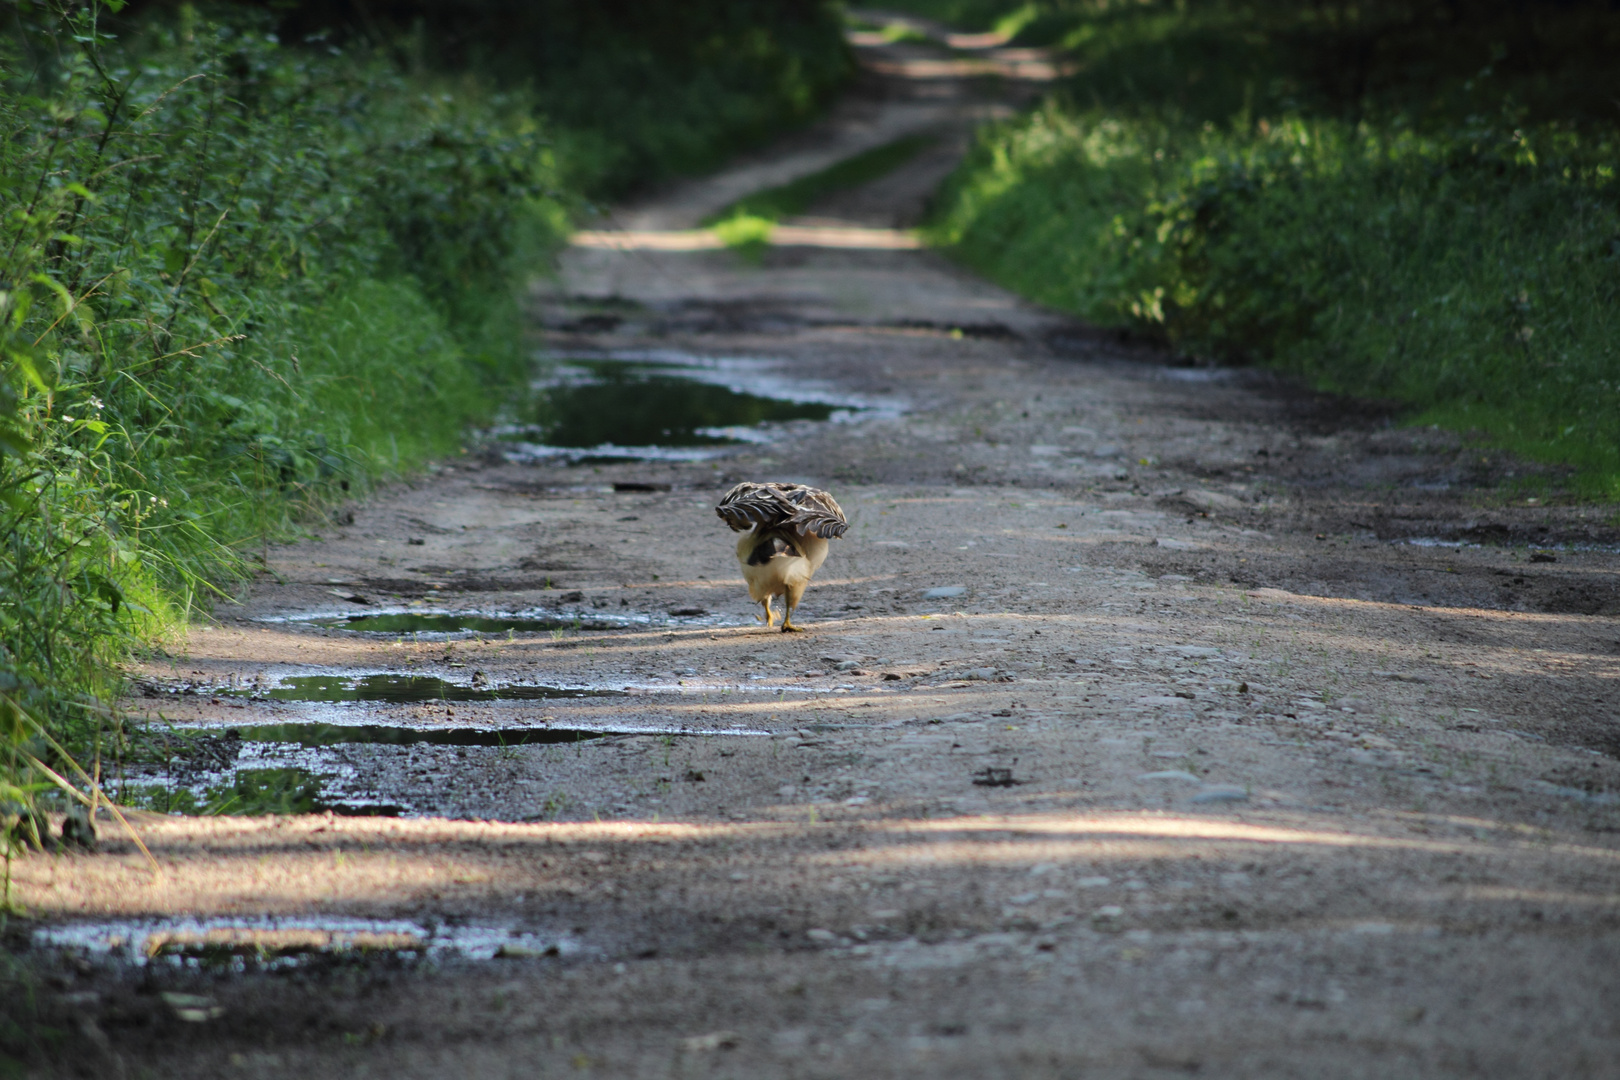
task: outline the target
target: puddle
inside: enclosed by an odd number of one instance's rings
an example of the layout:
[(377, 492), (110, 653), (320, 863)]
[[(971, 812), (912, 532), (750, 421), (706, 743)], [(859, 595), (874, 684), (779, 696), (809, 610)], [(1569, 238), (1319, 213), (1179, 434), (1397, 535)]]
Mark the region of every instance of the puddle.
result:
[(141, 776), (128, 780), (119, 795), (128, 804), (159, 813), (184, 816), (279, 816), (330, 812), (345, 816), (401, 816), (408, 811), (398, 804), (363, 798), (346, 798), (327, 790), (335, 777), (303, 767), (252, 767), (212, 773), (209, 778), (219, 781), (187, 785), (159, 782)]
[(687, 627), (746, 624), (742, 619), (690, 607), (661, 613), (634, 612), (620, 613), (531, 610), (520, 612), (418, 610), (381, 608), (361, 614), (343, 610), (308, 611), (294, 614), (258, 616), (256, 621), (282, 625), (310, 625), (356, 633), (395, 636), (443, 637), (543, 633), (558, 634), (626, 630), (656, 626), (678, 626)]
[(387, 634), (536, 633), (560, 630), (586, 630), (595, 631), (621, 628), (619, 623), (585, 622), (576, 619), (485, 616), (473, 614), (434, 614), (394, 613), (359, 615), (336, 618), (311, 620), (317, 625), (353, 631)]
[(435, 702), (471, 702), (522, 701), (623, 696), (623, 691), (615, 690), (508, 684), (489, 686), (457, 684), (436, 677), (389, 674), (374, 674), (362, 676), (316, 675), (284, 677), (275, 688), (223, 688), (212, 691), (217, 696), (291, 702), (328, 703), (365, 702), (400, 704)]
[(549, 378), (535, 387), (535, 397), (492, 434), (505, 445), (506, 456), (513, 461), (562, 456), (577, 461), (637, 459), (693, 460), (713, 456), (728, 446), (769, 441), (771, 425), (798, 422), (838, 422), (859, 415), (900, 414), (898, 403), (868, 400), (834, 392), (829, 385), (778, 375), (779, 362), (752, 358), (703, 358), (672, 351), (614, 353), (563, 358), (552, 370)]
[[(457, 726), (425, 727), (367, 724), (294, 724), (237, 726), (227, 730), (227, 738), (233, 733), (244, 741), (278, 743), (314, 747), (354, 744), (464, 746), (499, 747), (532, 744), (570, 743), (630, 732), (599, 729), (507, 726), (474, 728)], [(647, 734), (672, 733), (648, 730)]]
[(391, 955), (410, 959), (458, 957), (468, 959), (567, 957), (580, 955), (584, 948), (574, 939), (499, 926), (431, 925), (405, 920), (318, 917), (296, 918), (117, 920), (36, 928), (31, 938), (35, 948), (66, 949), (140, 966), (158, 962), (174, 966), (237, 970), (293, 967), (322, 956)]

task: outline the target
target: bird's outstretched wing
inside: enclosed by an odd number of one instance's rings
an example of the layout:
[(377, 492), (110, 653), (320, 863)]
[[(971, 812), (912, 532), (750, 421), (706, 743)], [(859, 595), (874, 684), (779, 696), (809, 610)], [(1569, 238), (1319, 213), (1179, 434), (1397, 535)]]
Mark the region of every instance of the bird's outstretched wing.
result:
[(742, 482), (728, 491), (716, 508), (716, 514), (736, 532), (758, 527), (762, 530), (789, 526), (799, 533), (812, 533), (824, 539), (841, 537), (847, 529), (847, 521), (841, 508), (828, 492), (799, 484)]

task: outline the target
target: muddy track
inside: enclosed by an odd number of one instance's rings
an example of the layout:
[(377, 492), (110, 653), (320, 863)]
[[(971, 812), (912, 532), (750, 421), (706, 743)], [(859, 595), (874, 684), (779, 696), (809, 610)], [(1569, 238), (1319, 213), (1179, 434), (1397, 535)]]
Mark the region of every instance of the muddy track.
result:
[[(496, 1076), (1611, 1076), (1620, 1057), (1620, 566), (1613, 508), (1530, 504), (1512, 485), (1534, 468), (1445, 433), (1396, 426), (1384, 408), (1312, 394), (1263, 372), (1201, 368), (1022, 303), (927, 251), (896, 247), (975, 123), (1038, 90), (1039, 59), (1009, 50), (862, 44), (866, 81), (827, 122), (717, 177), (672, 189), (599, 223), (623, 242), (573, 248), (534, 301), (551, 355), (724, 361), (735, 384), (855, 403), (833, 421), (788, 421), (682, 461), (526, 456), (501, 440), (340, 513), (303, 543), (277, 549), (244, 603), (137, 673), (147, 781), (198, 790), (243, 771), (317, 776), (309, 813), (258, 817), (138, 817), (159, 873), (106, 821), (101, 853), (28, 858), (13, 873), (34, 922), (9, 927), (64, 1038), (41, 1059), (39, 1074)], [(806, 598), (800, 636), (758, 627), (713, 502), (739, 479), (798, 479), (832, 489), (852, 521)], [(739, 195), (921, 129), (940, 141), (896, 173), (810, 208), (760, 260), (668, 242)], [(429, 619), (525, 617), (548, 630), (359, 632), (352, 615)], [(87, 946), (20, 949), (37, 932)], [(105, 949), (113, 930), (155, 954)]]

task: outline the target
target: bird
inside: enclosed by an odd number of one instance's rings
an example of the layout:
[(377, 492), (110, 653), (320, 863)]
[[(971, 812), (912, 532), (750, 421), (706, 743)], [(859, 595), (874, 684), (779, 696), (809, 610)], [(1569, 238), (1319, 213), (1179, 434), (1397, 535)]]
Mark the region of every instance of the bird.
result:
[(763, 605), (765, 614), (759, 616), (768, 628), (774, 628), (775, 615), (771, 601), (776, 596), (785, 596), (782, 632), (798, 632), (791, 619), (813, 574), (824, 562), (828, 553), (828, 539), (842, 537), (849, 526), (842, 510), (829, 492), (799, 484), (742, 482), (730, 489), (715, 508), (717, 514), (733, 531), (745, 533), (737, 543), (736, 554), (752, 600)]

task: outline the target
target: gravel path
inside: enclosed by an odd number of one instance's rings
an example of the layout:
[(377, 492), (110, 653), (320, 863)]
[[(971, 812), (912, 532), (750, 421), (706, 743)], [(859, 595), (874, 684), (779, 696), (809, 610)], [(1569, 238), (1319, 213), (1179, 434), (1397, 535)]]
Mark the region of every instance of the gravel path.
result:
[[(927, 251), (801, 244), (773, 246), (755, 263), (726, 251), (575, 248), (535, 301), (555, 354), (649, 351), (728, 360), (744, 384), (807, 386), (867, 407), (838, 422), (778, 424), (769, 439), (702, 460), (523, 464), (477, 454), (359, 504), (304, 543), (277, 549), (245, 604), (144, 669), (139, 708), (177, 722), (247, 726), (347, 717), (420, 730), (550, 728), (608, 737), (525, 745), (344, 744), (324, 758), (351, 804), (405, 809), (405, 817), (140, 818), (160, 875), (108, 825), (101, 855), (28, 858), (12, 870), (21, 903), (51, 926), (181, 917), (310, 934), (317, 948), (339, 920), (395, 920), (421, 935), (487, 928), (502, 956), (327, 953), (280, 971), (31, 954), (70, 1038), (52, 1052), (64, 1075), (119, 1059), (126, 1075), (793, 1077), (1614, 1076), (1620, 1055), (1620, 630), (1613, 509), (1535, 504), (1509, 491), (1531, 468), (1443, 433), (1392, 426), (1374, 407), (1313, 396), (1260, 373), (1174, 366), (1169, 356), (1028, 306)], [(787, 225), (894, 230), (912, 225), (972, 123), (1018, 99), (1021, 83), (968, 78), (917, 44), (862, 49), (880, 67), (829, 121), (727, 174), (666, 192), (601, 224), (607, 230), (682, 230), (730, 199), (913, 130), (939, 130), (942, 148)], [(713, 502), (739, 479), (796, 479), (832, 489), (852, 521), (806, 598), (801, 636), (757, 627)], [(429, 675), (466, 688), (527, 684), (613, 691), (597, 696), (318, 707), (222, 693), (308, 673)], [(359, 635), (287, 618), (375, 611), (564, 611), (579, 629), (473, 638)], [(161, 991), (205, 997), (201, 1020)]]

